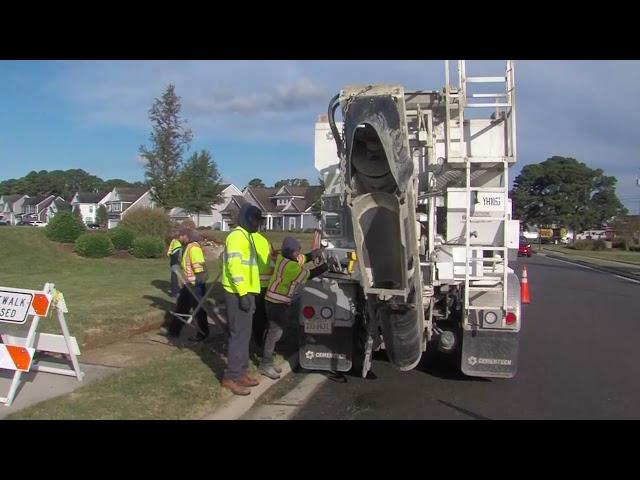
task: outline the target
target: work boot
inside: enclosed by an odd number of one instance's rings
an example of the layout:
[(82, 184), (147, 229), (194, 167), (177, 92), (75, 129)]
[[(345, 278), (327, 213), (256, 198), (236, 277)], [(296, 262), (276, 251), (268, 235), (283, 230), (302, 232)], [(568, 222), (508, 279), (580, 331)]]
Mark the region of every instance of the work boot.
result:
[(270, 364), (266, 365), (261, 365), (258, 370), (259, 373), (271, 379), (275, 380), (280, 378), (279, 372), (274, 368), (274, 365)]
[(222, 387), (226, 388), (236, 395), (245, 396), (250, 394), (250, 390), (244, 386), (228, 378), (224, 378), (222, 382)]
[(257, 386), (261, 383), (260, 382), (259, 380), (253, 377), (252, 377), (245, 373), (237, 383), (238, 383), (243, 386), (250, 387)]
[[(279, 374), (283, 373), (282, 372), (282, 368), (274, 364), (272, 359), (271, 365), (274, 370)], [(262, 357), (258, 357), (259, 363), (263, 363)], [(266, 364), (265, 365), (266, 367)]]

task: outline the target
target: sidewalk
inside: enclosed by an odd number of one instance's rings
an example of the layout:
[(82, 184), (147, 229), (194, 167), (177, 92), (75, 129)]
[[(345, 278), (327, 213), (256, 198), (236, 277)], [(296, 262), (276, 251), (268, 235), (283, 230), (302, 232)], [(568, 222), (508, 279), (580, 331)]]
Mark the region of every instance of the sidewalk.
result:
[[(219, 325), (210, 325), (212, 336), (206, 343), (195, 345), (185, 341), (180, 347), (157, 332), (150, 332), (113, 344), (83, 353), (81, 357), (83, 371), (87, 373), (86, 381), (79, 382), (74, 378), (42, 373), (27, 376), (27, 384), (18, 394), (13, 407), (5, 409), (0, 417), (8, 416), (19, 419), (236, 419), (249, 410), (265, 391), (278, 382), (261, 377), (261, 384), (247, 397), (237, 397), (221, 387), (220, 380), (226, 361), (226, 339)], [(288, 361), (277, 356), (283, 370), (282, 379), (296, 366), (297, 354), (285, 347)], [(183, 340), (194, 333), (191, 328), (183, 328)], [(286, 344), (295, 339), (295, 332), (289, 331)], [(256, 367), (251, 362), (249, 370), (256, 374)]]

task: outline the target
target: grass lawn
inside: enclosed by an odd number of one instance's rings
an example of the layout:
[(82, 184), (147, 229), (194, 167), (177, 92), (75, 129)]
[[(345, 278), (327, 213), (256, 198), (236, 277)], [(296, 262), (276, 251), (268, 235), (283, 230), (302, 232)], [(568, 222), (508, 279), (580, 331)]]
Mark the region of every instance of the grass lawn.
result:
[(575, 250), (565, 246), (553, 245), (545, 245), (542, 249), (558, 253), (563, 253), (568, 255), (599, 259), (604, 260), (619, 261), (632, 263), (640, 265), (640, 252), (629, 252), (622, 250), (616, 249), (601, 251), (593, 251)]
[[(227, 393), (221, 387), (218, 378), (224, 367), (224, 362), (220, 355), (205, 347), (177, 350), (169, 354), (140, 366), (125, 369), (104, 379), (78, 389), (71, 393), (45, 401), (10, 415), (7, 419), (40, 420), (60, 419), (97, 420), (120, 419), (130, 420), (143, 419), (198, 419), (213, 411)], [(251, 365), (249, 370), (255, 373), (255, 366)]]
[[(176, 304), (166, 293), (169, 287), (169, 269), (167, 259), (136, 259), (132, 257), (120, 258), (88, 259), (72, 253), (73, 246), (50, 242), (44, 234), (44, 229), (28, 227), (0, 227), (0, 247), (1, 251), (0, 286), (30, 289), (41, 289), (46, 282), (53, 282), (64, 295), (69, 311), (66, 317), (72, 335), (76, 336), (82, 349), (97, 347), (120, 340), (147, 328), (162, 323), (167, 312)], [(55, 320), (51, 316), (41, 324), (40, 331), (59, 333)], [(207, 262), (210, 280), (214, 280), (220, 268), (217, 259), (209, 258)], [(288, 232), (268, 232), (267, 236), (277, 249)], [(306, 251), (310, 246), (313, 234), (292, 234), (301, 241)], [(217, 232), (206, 231), (207, 235), (224, 242), (227, 232)]]
[[(166, 292), (169, 286), (169, 268), (167, 259), (106, 258), (102, 259), (91, 259), (80, 257), (72, 252), (72, 245), (65, 245), (49, 241), (44, 234), (44, 229), (28, 227), (1, 227), (0, 232), (0, 244), (1, 252), (0, 285), (14, 288), (41, 289), (46, 282), (53, 282), (64, 295), (69, 311), (66, 317), (72, 335), (76, 336), (82, 348), (99, 346), (119, 340), (139, 331), (151, 323), (158, 324), (162, 322), (165, 312), (175, 304)], [(53, 318), (49, 317), (41, 324), (40, 331), (57, 333), (58, 329)], [(217, 262), (211, 262), (209, 268), (213, 279), (217, 273)]]

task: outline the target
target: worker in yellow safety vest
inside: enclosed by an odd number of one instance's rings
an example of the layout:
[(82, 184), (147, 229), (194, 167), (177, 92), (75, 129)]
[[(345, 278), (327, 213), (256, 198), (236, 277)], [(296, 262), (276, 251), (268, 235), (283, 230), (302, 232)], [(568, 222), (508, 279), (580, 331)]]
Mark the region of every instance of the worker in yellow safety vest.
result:
[(260, 294), (260, 277), (258, 255), (253, 236), (259, 229), (262, 219), (262, 211), (252, 204), (244, 204), (238, 214), (238, 226), (227, 235), (225, 242), (221, 280), (224, 291), (224, 298), (227, 314), (229, 336), (226, 368), (223, 375), (222, 385), (236, 395), (247, 395), (251, 392), (247, 387), (258, 386), (259, 380), (248, 375), (249, 352), (252, 330), (252, 319), (255, 308), (255, 297)]
[(316, 262), (322, 259), (322, 249), (317, 249), (307, 254), (302, 254), (300, 242), (291, 237), (287, 237), (283, 240), (281, 252), (277, 257), (274, 267), (274, 271), (269, 282), (265, 297), (265, 302), (268, 324), (264, 340), (263, 352), (259, 368), (259, 373), (272, 379), (279, 378), (281, 371), (273, 362), (273, 356), (276, 344), (282, 336), (284, 327), (289, 313), (289, 308), (298, 287), (310, 279), (321, 275), (329, 269), (325, 261), (310, 270), (304, 267), (305, 263), (312, 261)]
[(172, 239), (168, 248), (167, 255), (170, 261), (170, 268), (171, 272), (170, 279), (170, 295), (173, 299), (177, 296), (179, 288), (178, 280), (178, 276), (173, 270), (173, 266), (180, 264), (180, 258), (183, 245), (178, 238), (179, 233), (176, 229), (172, 233)]
[(259, 232), (256, 232), (250, 235), (256, 248), (261, 289), (255, 300), (256, 305), (252, 323), (252, 331), (253, 343), (258, 349), (262, 349), (267, 322), (265, 306), (265, 294), (274, 269), (275, 262), (277, 255), (271, 244), (266, 237)]
[[(206, 287), (205, 256), (202, 248), (198, 242), (199, 236), (189, 228), (184, 228), (179, 231), (178, 240), (185, 246), (182, 250), (180, 265), (185, 280), (201, 299), (206, 294)], [(176, 313), (187, 314), (198, 305), (199, 299), (194, 296), (185, 284), (179, 292), (176, 309)], [(200, 332), (195, 336), (188, 339), (193, 342), (200, 342), (206, 339), (209, 334), (208, 320), (206, 311), (201, 307), (195, 314), (196, 321)], [(179, 338), (183, 324), (179, 319), (173, 318), (169, 328), (169, 337)]]

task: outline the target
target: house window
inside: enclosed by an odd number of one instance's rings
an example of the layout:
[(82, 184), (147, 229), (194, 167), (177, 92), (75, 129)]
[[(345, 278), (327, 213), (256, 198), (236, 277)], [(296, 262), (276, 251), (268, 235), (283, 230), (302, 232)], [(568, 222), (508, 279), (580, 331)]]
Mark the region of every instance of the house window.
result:
[(91, 215), (94, 211), (94, 206), (92, 205), (90, 206), (89, 207), (89, 213), (91, 213)]
[(289, 230), (292, 230), (296, 228), (296, 218), (294, 217), (290, 217), (289, 220)]
[(278, 206), (285, 205), (288, 203), (288, 199), (279, 199), (278, 198), (277, 203)]

